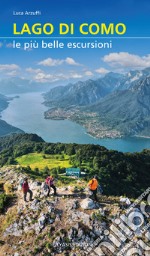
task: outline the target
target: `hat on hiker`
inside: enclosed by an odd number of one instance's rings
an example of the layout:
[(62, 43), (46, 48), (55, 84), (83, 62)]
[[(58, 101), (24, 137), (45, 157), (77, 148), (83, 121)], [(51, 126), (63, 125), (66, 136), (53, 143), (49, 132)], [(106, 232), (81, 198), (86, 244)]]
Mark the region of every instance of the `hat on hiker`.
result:
[(94, 175), (94, 178), (97, 179), (98, 179), (97, 175)]

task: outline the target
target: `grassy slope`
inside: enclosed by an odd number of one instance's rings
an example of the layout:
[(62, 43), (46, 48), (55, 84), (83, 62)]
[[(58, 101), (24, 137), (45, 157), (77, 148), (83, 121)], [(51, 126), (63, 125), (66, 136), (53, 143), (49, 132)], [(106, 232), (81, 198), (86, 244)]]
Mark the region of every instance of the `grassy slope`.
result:
[(47, 166), (48, 167), (51, 169), (51, 168), (62, 167), (66, 168), (67, 167), (71, 167), (71, 165), (69, 163), (69, 157), (66, 155), (64, 155), (64, 160), (63, 158), (62, 160), (60, 155), (49, 155), (38, 153), (31, 153), (17, 158), (16, 157), (17, 162), (22, 166), (30, 166), (32, 170), (33, 169), (37, 167), (37, 168), (42, 169)]

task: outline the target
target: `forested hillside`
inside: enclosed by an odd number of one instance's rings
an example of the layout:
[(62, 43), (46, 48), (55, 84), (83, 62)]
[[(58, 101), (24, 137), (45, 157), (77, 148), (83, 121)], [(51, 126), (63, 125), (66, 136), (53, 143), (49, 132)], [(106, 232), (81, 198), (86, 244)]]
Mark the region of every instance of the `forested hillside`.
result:
[[(131, 154), (132, 153), (123, 153), (116, 151), (108, 150), (104, 147), (97, 145), (91, 145), (87, 144), (85, 145), (75, 144), (53, 143), (48, 143), (44, 142), (41, 138), (36, 135), (30, 134), (22, 134), (18, 135), (14, 135), (5, 137), (0, 139), (1, 150), (0, 157), (0, 166), (12, 164), (18, 164), (16, 158), (31, 153), (42, 153), (44, 159), (45, 155), (60, 155), (63, 159), (65, 155), (69, 156), (69, 162), (72, 167), (79, 167), (86, 172), (87, 176), (84, 178), (88, 180), (92, 175), (97, 174), (100, 182), (104, 189), (104, 193), (107, 195), (120, 195), (124, 194), (130, 197), (135, 197), (141, 193), (147, 188), (150, 183), (150, 150), (144, 150), (143, 152)], [(62, 172), (60, 167), (53, 170), (58, 174)]]

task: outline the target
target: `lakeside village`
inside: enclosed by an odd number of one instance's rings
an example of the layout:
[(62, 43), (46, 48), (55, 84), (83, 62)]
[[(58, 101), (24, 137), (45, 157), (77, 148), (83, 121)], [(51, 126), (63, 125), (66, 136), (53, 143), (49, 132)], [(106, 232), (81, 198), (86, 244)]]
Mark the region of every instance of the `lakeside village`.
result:
[(81, 125), (86, 128), (87, 132), (87, 133), (96, 138), (121, 138), (122, 136), (120, 132), (114, 129), (113, 131), (111, 128), (102, 125), (97, 114), (93, 112), (83, 112), (81, 113), (78, 108), (74, 109), (66, 109), (68, 110), (61, 108), (52, 108), (46, 112), (45, 113), (45, 117), (46, 119), (59, 120), (63, 120), (67, 119), (75, 122)]

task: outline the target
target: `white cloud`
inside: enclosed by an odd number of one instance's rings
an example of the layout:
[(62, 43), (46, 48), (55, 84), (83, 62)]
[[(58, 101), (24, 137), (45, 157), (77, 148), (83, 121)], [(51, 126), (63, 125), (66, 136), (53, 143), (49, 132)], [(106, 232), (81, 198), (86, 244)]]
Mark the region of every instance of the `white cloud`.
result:
[(75, 61), (73, 58), (68, 57), (63, 61), (70, 65), (80, 66), (82, 64), (80, 64), (76, 62)]
[(20, 67), (18, 65), (14, 64), (0, 64), (0, 71), (11, 71), (20, 69)]
[(142, 57), (137, 55), (131, 54), (127, 52), (120, 52), (118, 53), (111, 53), (103, 57), (103, 61), (109, 64), (110, 66), (115, 67), (133, 68), (145, 68), (150, 66), (150, 54)]
[(61, 65), (64, 63), (69, 64), (67, 65), (72, 65), (79, 66), (80, 64), (76, 62), (75, 61), (73, 58), (68, 57), (65, 59), (56, 59), (48, 58), (37, 63), (39, 64), (37, 65), (48, 66), (48, 67)]
[(30, 67), (25, 69), (27, 70), (26, 71), (33, 74), (35, 73), (36, 74), (42, 72), (42, 70), (40, 69), (34, 69)]
[(43, 83), (46, 82), (51, 81), (49, 82), (54, 82), (58, 80), (56, 76), (49, 74), (43, 73), (45, 72), (39, 72), (41, 73), (37, 73), (34, 78), (35, 81)]
[(13, 70), (11, 71), (6, 73), (7, 75), (12, 76), (16, 76), (18, 74), (17, 70)]
[(34, 77), (33, 76), (33, 80), (36, 80), (34, 81), (43, 83), (47, 82), (52, 83), (60, 80), (64, 80), (68, 78), (63, 74), (62, 73), (56, 74), (48, 74), (43, 71), (40, 72), (36, 73)]
[(110, 71), (104, 68), (100, 68), (98, 69), (94, 70), (98, 73), (103, 75), (109, 72)]
[(85, 71), (85, 75), (88, 76), (93, 76), (93, 73), (90, 71)]
[(63, 62), (63, 60), (48, 58), (38, 63), (38, 65), (49, 66), (54, 66), (61, 65)]
[(70, 78), (79, 79), (83, 77), (81, 74), (75, 73), (72, 73), (68, 74), (68, 78), (67, 76), (68, 80)]
[(47, 82), (52, 83), (58, 81), (62, 81), (70, 79), (79, 79), (83, 77), (81, 74), (75, 72), (71, 72), (73, 71), (66, 73), (68, 74), (60, 73), (60, 72), (57, 74), (48, 74), (43, 71), (39, 71), (41, 72), (31, 72), (35, 75), (32, 78), (34, 81), (43, 83)]

